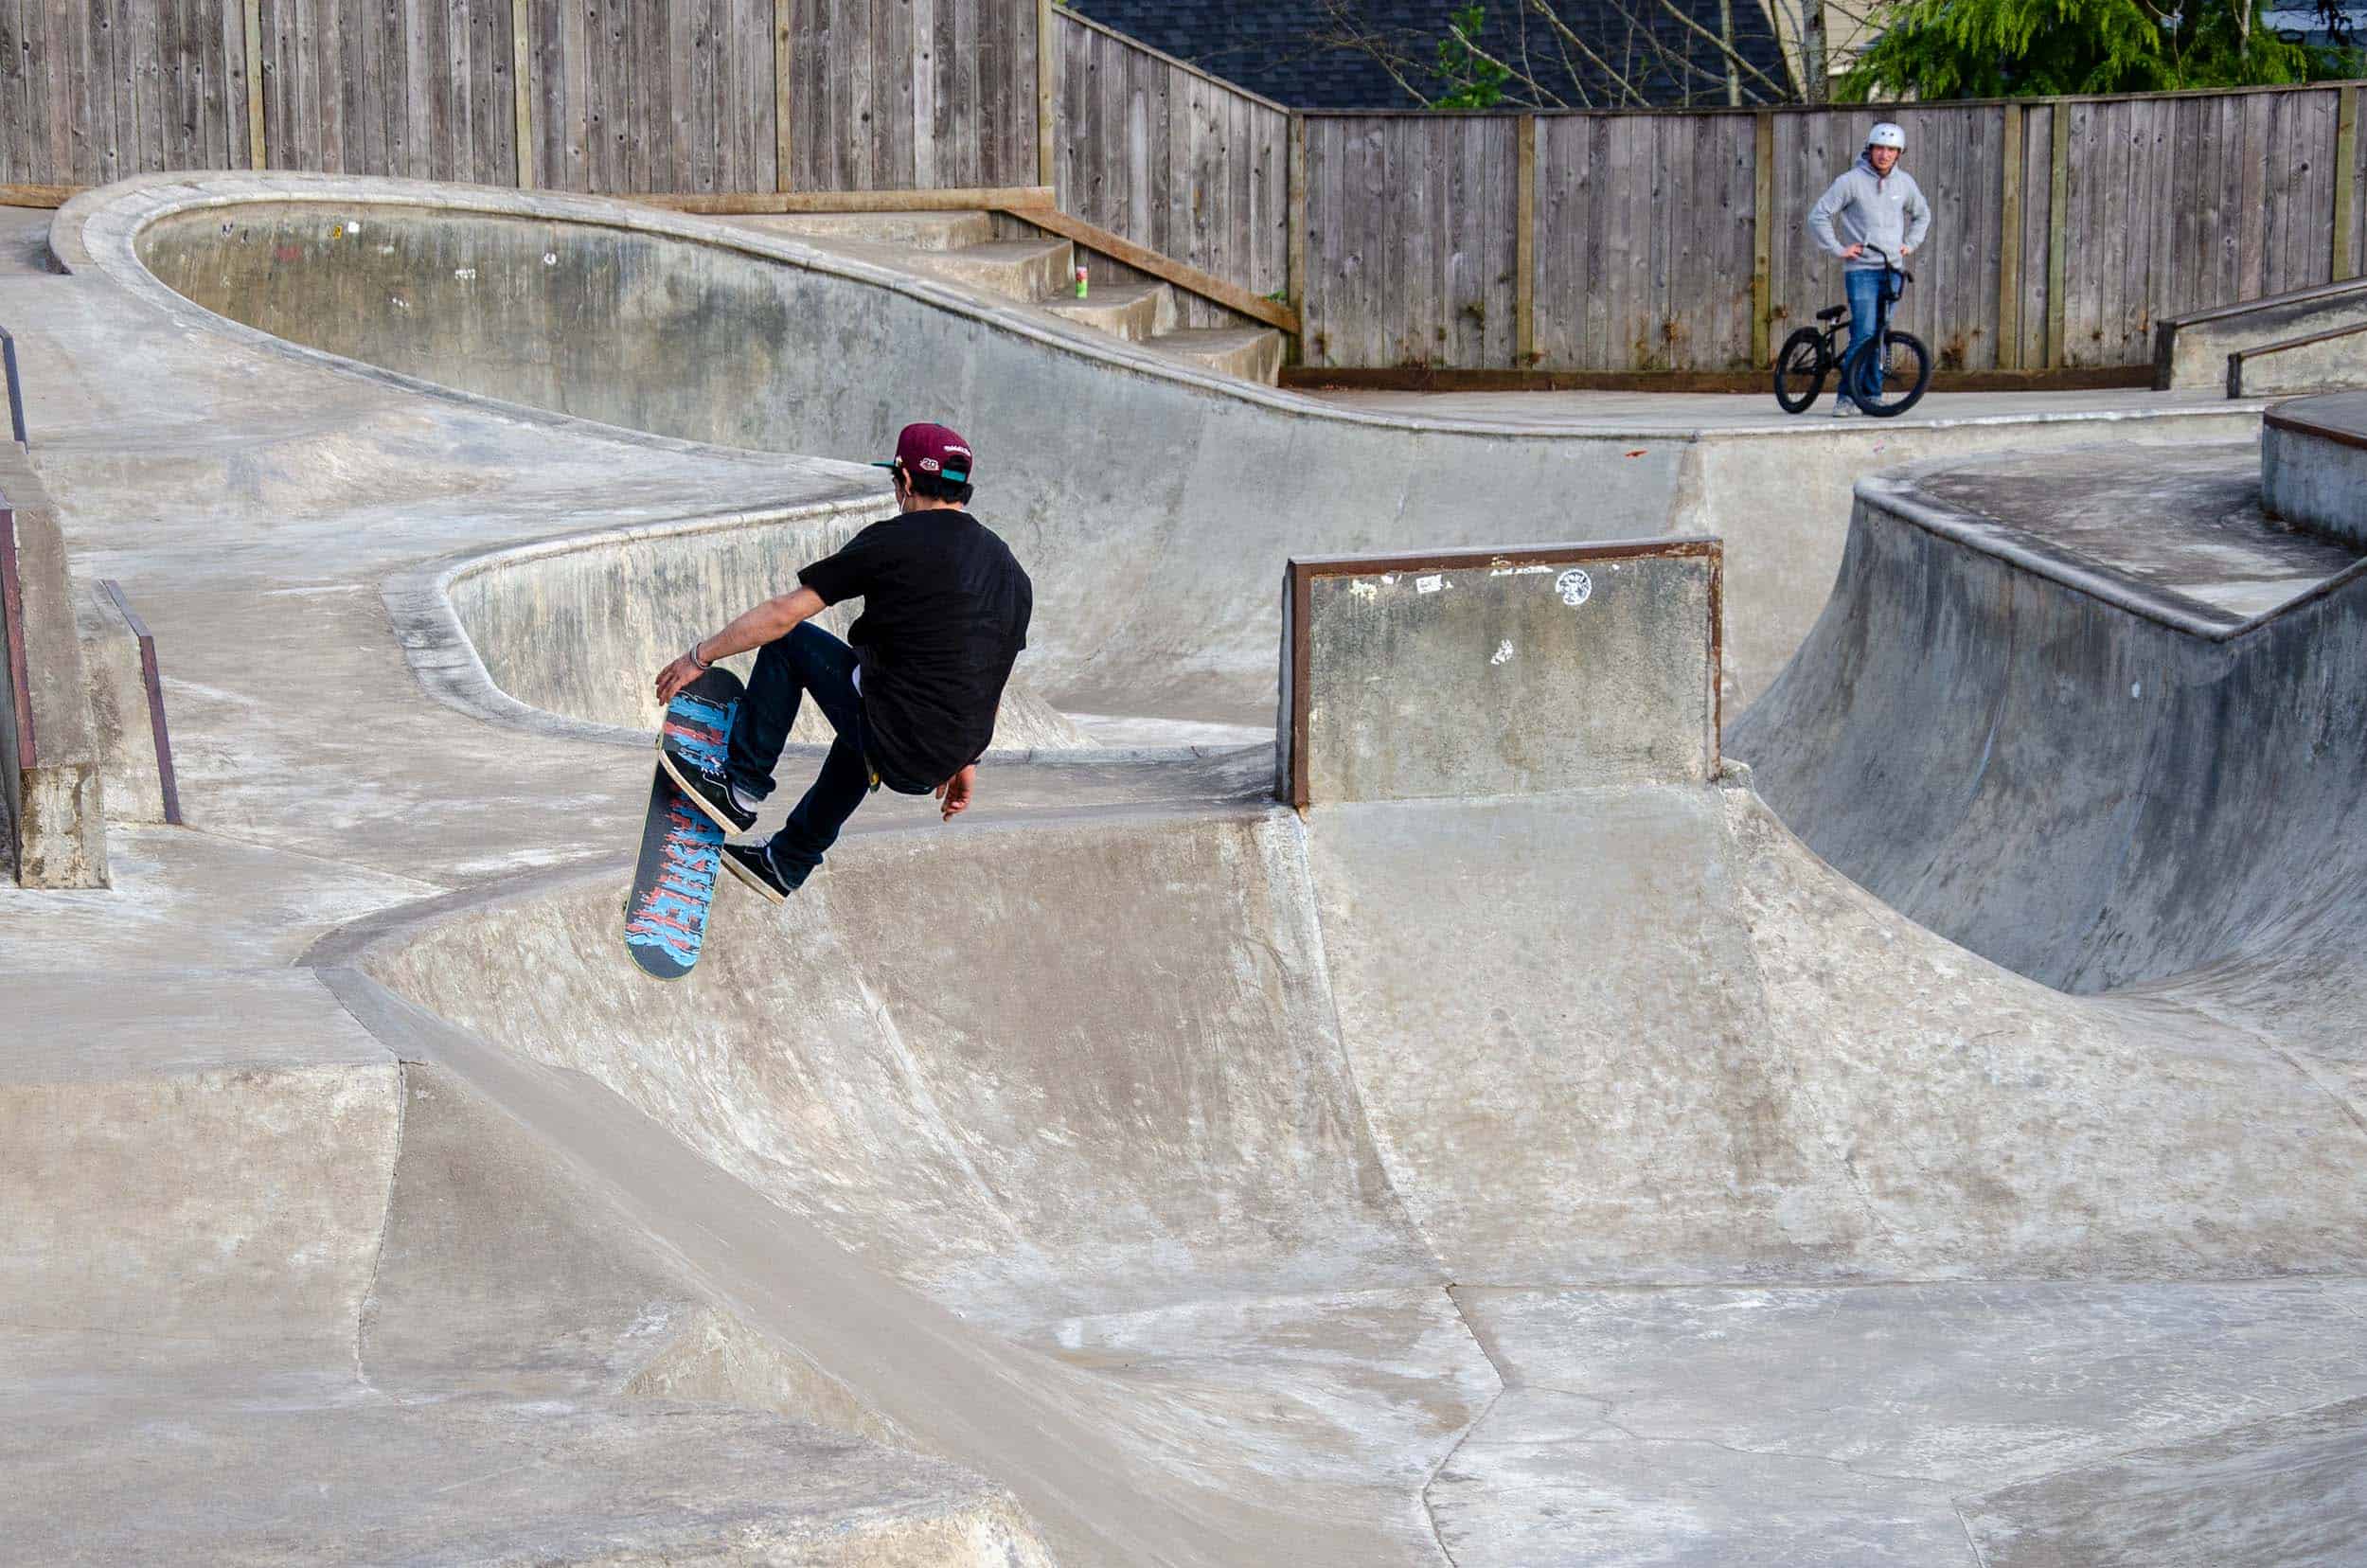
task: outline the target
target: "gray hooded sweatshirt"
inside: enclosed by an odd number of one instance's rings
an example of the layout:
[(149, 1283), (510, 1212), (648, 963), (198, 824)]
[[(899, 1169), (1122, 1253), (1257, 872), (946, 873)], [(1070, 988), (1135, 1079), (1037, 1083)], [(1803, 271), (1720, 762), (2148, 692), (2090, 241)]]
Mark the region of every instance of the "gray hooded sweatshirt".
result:
[[(1895, 260), (1901, 250), (1920, 247), (1931, 225), (1931, 207), (1913, 180), (1896, 164), (1887, 177), (1878, 176), (1862, 151), (1851, 169), (1839, 177), (1813, 207), (1807, 219), (1810, 233), (1824, 251), (1837, 257), (1852, 242), (1878, 248)], [(1868, 253), (1847, 262), (1845, 270), (1878, 270), (1884, 263)]]

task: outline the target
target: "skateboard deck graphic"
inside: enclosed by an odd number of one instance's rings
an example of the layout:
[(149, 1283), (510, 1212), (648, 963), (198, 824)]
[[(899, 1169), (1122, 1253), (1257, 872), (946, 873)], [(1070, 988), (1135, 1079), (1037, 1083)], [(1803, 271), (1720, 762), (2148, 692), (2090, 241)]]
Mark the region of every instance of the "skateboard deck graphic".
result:
[[(723, 830), (687, 799), (661, 766), (655, 767), (637, 864), (625, 909), (624, 938), (629, 954), (645, 972), (665, 981), (687, 975), (699, 958), (721, 864)], [(705, 672), (675, 697), (667, 711), (660, 739), (694, 757), (721, 766), (744, 686), (739, 676), (721, 668)]]

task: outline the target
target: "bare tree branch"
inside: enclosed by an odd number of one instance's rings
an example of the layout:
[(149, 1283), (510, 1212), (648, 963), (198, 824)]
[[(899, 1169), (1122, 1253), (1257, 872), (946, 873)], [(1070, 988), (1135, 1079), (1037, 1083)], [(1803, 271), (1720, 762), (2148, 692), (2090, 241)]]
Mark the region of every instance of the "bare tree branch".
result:
[(1718, 53), (1742, 70), (1748, 72), (1781, 99), (1789, 97), (1782, 85), (1775, 82), (1722, 40), (1696, 22), (1671, 0), (1656, 0), (1663, 9), (1713, 46)]
[(1639, 91), (1628, 77), (1613, 67), (1589, 45), (1549, 5), (1547, 0), (1529, 0), (1529, 5), (1560, 37), (1566, 45), (1573, 47), (1615, 83), (1627, 99), (1639, 106), (1648, 103), (1646, 97)]
[(1362, 54), (1378, 64), (1409, 97), (1425, 109), (1434, 107), (1434, 100), (1416, 89), (1399, 67), (1413, 62), (1387, 45), (1384, 41), (1364, 31), (1358, 22), (1356, 0), (1324, 0), (1323, 9), (1337, 31), (1328, 36), (1315, 34), (1315, 42)]
[(1722, 89), (1724, 75), (1707, 69), (1692, 60), (1686, 52), (1670, 48), (1651, 26), (1628, 8), (1624, 0), (1605, 0), (1629, 23), (1628, 42), (1631, 55), (1637, 35), (1641, 34), (1645, 45), (1656, 58), (1659, 67), (1684, 95), (1685, 104), (1691, 105), (1696, 81), (1717, 83)]
[(1532, 89), (1533, 94), (1549, 101), (1546, 106), (1565, 110), (1569, 105), (1540, 83), (1483, 48), (1451, 20), (1449, 25), (1450, 33), (1473, 56), (1506, 72), (1508, 77), (1521, 81)]

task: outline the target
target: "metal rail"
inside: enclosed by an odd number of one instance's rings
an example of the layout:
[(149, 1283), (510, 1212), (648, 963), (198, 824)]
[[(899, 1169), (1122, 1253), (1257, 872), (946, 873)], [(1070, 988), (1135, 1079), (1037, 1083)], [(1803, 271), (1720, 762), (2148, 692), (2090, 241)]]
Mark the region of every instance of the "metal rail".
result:
[(0, 365), (4, 365), (6, 384), (13, 440), (22, 448), (29, 445), (27, 428), (15, 345), (12, 335), (4, 327), (0, 327)]

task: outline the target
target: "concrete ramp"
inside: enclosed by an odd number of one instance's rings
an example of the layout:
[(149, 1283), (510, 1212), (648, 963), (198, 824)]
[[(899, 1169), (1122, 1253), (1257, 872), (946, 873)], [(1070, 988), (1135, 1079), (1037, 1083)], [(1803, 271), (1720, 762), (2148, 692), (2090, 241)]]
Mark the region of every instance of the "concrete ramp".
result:
[[(1154, 1497), (1189, 1517), (1160, 1526), (1168, 1561), (1428, 1561), (1433, 1475), (1477, 1421), (1504, 1442), (1556, 1442), (1550, 1408), (1498, 1396), (1518, 1383), (1490, 1354), (1494, 1316), (1603, 1292), (2040, 1279), (2132, 1289), (2367, 1267), (2367, 1131), (2309, 1076), (2241, 1030), (2061, 997), (1920, 931), (1815, 861), (1735, 782), (1201, 816), (1031, 824), (922, 844), (902, 833), (851, 839), (787, 916), (725, 891), (707, 961), (679, 988), (637, 984), (611, 952), (621, 869), (391, 938), (362, 958), (384, 985), (507, 1055), (590, 1076), (676, 1141), (770, 1203), (774, 1248), (806, 1292), (784, 1329), (819, 1370), (915, 1441), (1011, 1488), (1066, 1559), (1125, 1561)], [(916, 1385), (898, 1367), (906, 1330), (881, 1315), (877, 1276), (948, 1314), (956, 1370)], [(1482, 1528), (1463, 1561), (1537, 1561), (1537, 1524)], [(1974, 1490), (2007, 1473), (1980, 1461), (1930, 1472)], [(1102, 1455), (1080, 1494), (1077, 1441)], [(1881, 1504), (1825, 1497), (1842, 1517)], [(698, 1213), (672, 1245), (700, 1248)]]
[(1865, 481), (1835, 597), (1799, 657), (1729, 738), (1771, 803), (1822, 856), (1921, 924), (2043, 983), (2087, 993), (2233, 962), (2273, 964), (2333, 994), (2333, 976), (2358, 972), (2351, 927), (2367, 811), (2367, 697), (2359, 668), (2367, 583), (2352, 548), (2273, 526), (2260, 513), (2256, 450), (2246, 444), (2167, 455), (2109, 449), (1970, 463)]
[[(783, 912), (726, 888), (701, 969), (675, 988), (639, 982), (613, 951), (622, 866), (582, 873), (371, 935), (349, 960), (454, 1037), (432, 1048), (499, 1097), (509, 1063), (592, 1079), (642, 1127), (603, 1156), (630, 1194), (665, 1144), (749, 1194), (688, 1211), (633, 1198), (662, 1240), (705, 1272), (774, 1268), (798, 1280), (779, 1329), (857, 1410), (1008, 1488), (1072, 1560), (1435, 1562), (1582, 1560), (1682, 1540), (1701, 1562), (1735, 1561), (1747, 1541), (1859, 1540), (1860, 1560), (1931, 1560), (1931, 1541), (1967, 1540), (1952, 1501), (2136, 1446), (2218, 1432), (2216, 1395), (2175, 1419), (2108, 1399), (2073, 1424), (2026, 1393), (1977, 1413), (1958, 1387), (1914, 1393), (1910, 1469), (1837, 1483), (1727, 1446), (1720, 1433), (1797, 1363), (1780, 1355), (1720, 1400), (1642, 1434), (1573, 1416), (1620, 1401), (1617, 1369), (1539, 1371), (1651, 1292), (1682, 1318), (1628, 1348), (1646, 1361), (1730, 1310), (1739, 1335), (1801, 1333), (1781, 1293), (1862, 1292), (1870, 1363), (1912, 1384), (1928, 1324), (1983, 1300), (2039, 1336), (2142, 1295), (2151, 1333), (2191, 1348), (2218, 1333), (2215, 1290), (2367, 1269), (2367, 1128), (2339, 1096), (2259, 1037), (2185, 1008), (2069, 998), (1926, 933), (1817, 860), (1757, 802), (1739, 769), (1700, 776), (1713, 630), (1707, 593), (1645, 593), (1613, 641), (1519, 639), (1565, 693), (1627, 693), (1646, 648), (1692, 672), (1690, 703), (1646, 709), (1696, 748), (1670, 776), (1554, 788), (1563, 776), (1620, 777), (1635, 734), (1557, 733), (1555, 765), (1523, 777), (1473, 752), (1487, 796), (1310, 800), (1304, 808), (1076, 813), (994, 828), (856, 835)], [(1521, 576), (1482, 564), (1460, 611), (1436, 591), (1343, 598), (1354, 614), (1305, 618), (1295, 663), (1461, 692), (1433, 734), (1440, 749), (1494, 722), (1482, 683)], [(2169, 1379), (2220, 1378), (2226, 1355), (2295, 1354), (2318, 1302), (2242, 1348), (2209, 1352)], [(2367, 1384), (2330, 1366), (2294, 1380), (2284, 1412), (2348, 1397)], [(1717, 1519), (1672, 1534), (1665, 1510), (1714, 1494)], [(1837, 1430), (1806, 1441), (1829, 1457), (1855, 1440)], [(1571, 614), (1549, 581), (1535, 614)]]

